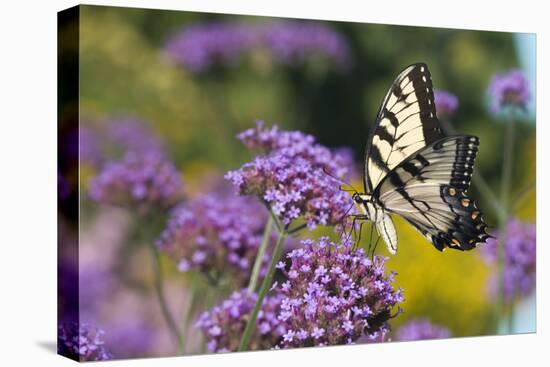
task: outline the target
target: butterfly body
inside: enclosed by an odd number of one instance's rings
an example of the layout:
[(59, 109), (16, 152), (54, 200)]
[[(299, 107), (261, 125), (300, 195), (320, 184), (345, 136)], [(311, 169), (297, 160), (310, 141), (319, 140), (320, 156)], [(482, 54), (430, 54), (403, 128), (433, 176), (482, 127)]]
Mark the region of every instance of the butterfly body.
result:
[(412, 225), (441, 251), (447, 248), (470, 250), (487, 239), (486, 226), (476, 205), (467, 195), (479, 142), (477, 137), (465, 135), (451, 137), (443, 135), (436, 113), (431, 78), (427, 65), (421, 63), (411, 65), (398, 75), (385, 97), (377, 115), (377, 121), (366, 147), (364, 174), (364, 193), (354, 193), (353, 198), (360, 212), (357, 218), (372, 221), (391, 254), (395, 254), (397, 250), (397, 234), (391, 218), (392, 214), (400, 215)]

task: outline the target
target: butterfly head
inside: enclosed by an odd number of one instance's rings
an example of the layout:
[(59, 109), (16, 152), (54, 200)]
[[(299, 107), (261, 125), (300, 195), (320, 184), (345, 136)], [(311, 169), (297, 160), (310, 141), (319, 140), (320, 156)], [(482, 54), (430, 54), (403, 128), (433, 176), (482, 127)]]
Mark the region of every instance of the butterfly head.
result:
[(368, 209), (372, 208), (373, 203), (371, 195), (364, 194), (358, 193), (360, 192), (355, 192), (352, 196), (352, 198), (359, 210), (362, 214), (368, 216), (366, 217), (370, 217), (371, 210)]

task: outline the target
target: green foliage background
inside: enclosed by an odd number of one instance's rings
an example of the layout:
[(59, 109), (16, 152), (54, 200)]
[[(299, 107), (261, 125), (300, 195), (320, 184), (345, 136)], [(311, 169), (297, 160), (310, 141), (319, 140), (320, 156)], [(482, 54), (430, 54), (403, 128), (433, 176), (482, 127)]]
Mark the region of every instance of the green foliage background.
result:
[[(486, 177), (491, 187), (498, 188), (499, 182), (504, 124), (488, 114), (486, 89), (492, 75), (519, 65), (512, 35), (507, 33), (333, 22), (330, 26), (342, 33), (350, 42), (354, 65), (348, 73), (334, 72), (324, 65), (308, 64), (298, 69), (278, 66), (263, 54), (253, 55), (231, 70), (216, 70), (206, 76), (196, 76), (169, 61), (161, 50), (168, 37), (187, 24), (211, 20), (265, 22), (272, 18), (216, 15), (182, 12), (83, 6), (81, 10), (80, 69), (81, 118), (83, 124), (101, 124), (106, 117), (129, 115), (145, 120), (167, 143), (173, 160), (182, 172), (191, 190), (200, 188), (202, 179), (213, 172), (222, 175), (226, 170), (236, 168), (251, 157), (235, 138), (235, 134), (251, 126), (256, 119), (313, 134), (321, 143), (331, 147), (351, 146), (359, 163), (368, 133), (381, 100), (396, 74), (408, 64), (422, 60), (430, 66), (435, 87), (448, 90), (459, 96), (460, 108), (452, 123), (458, 131), (480, 136), (481, 144), (475, 172)], [(450, 328), (455, 336), (480, 335), (492, 332), (492, 306), (486, 288), (491, 271), (476, 252), (437, 251), (410, 226), (398, 219), (399, 254), (389, 260), (387, 267), (398, 272), (397, 283), (405, 289), (406, 302), (403, 306), (405, 312), (394, 320), (395, 327), (412, 317), (424, 316)], [(521, 122), (514, 171), (513, 196), (535, 179), (535, 121)], [(530, 194), (517, 206), (517, 215), (524, 220), (535, 221), (535, 194)], [(472, 192), (480, 207), (485, 209), (488, 224), (496, 225), (496, 217), (474, 186)], [(94, 173), (84, 170), (84, 178)]]

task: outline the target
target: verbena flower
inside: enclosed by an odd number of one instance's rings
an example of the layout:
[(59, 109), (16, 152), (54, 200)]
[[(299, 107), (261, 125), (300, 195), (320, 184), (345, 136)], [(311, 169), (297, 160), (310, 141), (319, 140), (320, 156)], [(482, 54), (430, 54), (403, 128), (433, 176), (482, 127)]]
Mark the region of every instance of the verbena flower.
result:
[(349, 46), (346, 39), (339, 33), (322, 23), (298, 21), (285, 21), (261, 24), (233, 23), (223, 23), (219, 22), (195, 24), (185, 28), (169, 39), (165, 47), (166, 52), (173, 61), (184, 66), (194, 73), (204, 73), (216, 65), (227, 67), (235, 66), (244, 57), (257, 50), (266, 51), (276, 62), (287, 65), (300, 65), (312, 58), (324, 58), (342, 70), (350, 65)]
[(111, 145), (121, 149), (124, 154), (130, 152), (138, 154), (157, 154), (161, 155), (165, 153), (165, 147), (159, 138), (152, 130), (147, 127), (145, 123), (135, 118), (126, 117), (108, 119), (104, 124), (106, 128), (106, 135)]
[[(508, 223), (506, 229), (504, 260), (504, 295), (508, 300), (518, 296), (528, 296), (535, 289), (536, 277), (536, 228), (535, 224), (527, 223), (523, 223), (516, 219), (511, 219)], [(488, 263), (492, 265), (496, 264), (498, 253), (498, 239), (500, 234), (496, 233), (495, 237), (488, 240), (486, 246), (482, 246), (482, 254)], [(497, 291), (499, 286), (495, 275), (490, 281), (490, 291), (493, 293)]]
[(396, 332), (395, 340), (400, 341), (426, 340), (433, 339), (442, 339), (451, 337), (451, 333), (449, 329), (438, 325), (433, 324), (429, 319), (415, 319), (411, 320), (399, 328)]
[[(208, 193), (175, 208), (171, 214), (165, 229), (156, 244), (177, 261), (180, 271), (197, 270), (215, 279), (222, 275), (230, 275), (241, 287), (248, 280), (260, 245), (267, 220), (267, 210), (254, 199), (235, 195), (226, 191)], [(265, 253), (260, 275), (264, 276), (270, 255)]]
[(494, 75), (491, 81), (488, 89), (488, 93), (491, 99), (491, 112), (496, 113), (500, 112), (506, 108), (512, 108), (525, 109), (526, 106), (530, 99), (529, 82), (523, 72), (517, 69), (513, 69), (505, 73)]
[[(388, 320), (393, 317), (392, 311), (395, 306), (403, 301), (402, 290), (394, 288), (392, 284), (394, 273), (386, 275), (384, 265), (385, 259), (376, 257), (371, 261), (361, 249), (353, 252), (351, 244), (342, 245), (331, 242), (325, 237), (316, 242), (306, 240), (302, 242), (302, 248), (291, 251), (287, 256), (287, 262), (281, 261), (277, 266), (283, 278), (280, 284), (275, 284), (266, 298), (259, 314), (255, 331), (251, 338), (251, 349), (281, 348), (349, 344), (358, 341), (379, 341), (389, 330)], [(234, 294), (220, 305), (203, 314), (196, 325), (201, 328), (209, 343), (209, 350), (214, 351), (236, 351), (239, 341), (256, 299), (256, 295), (248, 295), (243, 291)]]
[(174, 166), (160, 154), (153, 153), (143, 154), (136, 154), (131, 152), (126, 154), (121, 161), (108, 161), (98, 175), (91, 180), (89, 191), (90, 198), (97, 202), (125, 207), (138, 208), (148, 208), (154, 206), (164, 208), (170, 207), (180, 199), (183, 191), (183, 184), (180, 174)]
[(160, 138), (148, 127), (146, 123), (136, 118), (128, 117), (114, 117), (105, 120), (99, 125), (80, 126), (79, 130), (78, 145), (80, 162), (83, 162), (95, 168), (100, 168), (108, 159), (117, 159), (127, 154), (155, 154), (161, 156), (166, 156), (166, 149)]
[(250, 149), (262, 152), (253, 161), (245, 164), (238, 170), (227, 173), (225, 177), (233, 183), (242, 195), (254, 195), (270, 207), (274, 214), (278, 216), (284, 225), (288, 226), (291, 222), (301, 217), (305, 220), (309, 228), (314, 228), (318, 225), (332, 225), (341, 223), (348, 210), (354, 206), (350, 196), (339, 189), (340, 182), (332, 176), (345, 180), (350, 170), (347, 156), (332, 152), (327, 148), (317, 143), (313, 137), (297, 131), (280, 131), (276, 125), (268, 129), (259, 121), (256, 127), (239, 134), (238, 138)]
[(278, 317), (285, 325), (287, 330), (280, 345), (282, 347), (294, 347), (348, 344), (353, 343), (365, 334), (370, 341), (389, 331), (388, 321), (392, 316), (392, 309), (403, 301), (402, 289), (396, 289), (392, 285), (395, 273), (385, 274), (385, 259), (377, 256), (371, 260), (361, 249), (354, 251), (350, 243), (339, 244), (332, 242), (325, 236), (316, 241), (306, 240), (302, 242), (302, 248), (294, 250), (287, 255), (291, 264), (279, 263), (278, 268), (285, 276), (287, 280), (275, 288), (284, 296), (281, 302), (281, 310)]
[(436, 108), (437, 116), (441, 119), (449, 119), (455, 114), (459, 104), (458, 99), (455, 95), (447, 91), (443, 90), (434, 90), (434, 99)]
[(257, 28), (252, 25), (233, 23), (218, 23), (212, 23), (196, 24), (185, 28), (180, 32), (174, 35), (168, 42), (166, 46), (166, 51), (169, 57), (176, 62), (185, 66), (193, 72), (198, 73), (204, 72), (217, 63), (227, 66), (235, 65), (239, 58), (257, 44), (258, 40)]
[(339, 33), (324, 24), (317, 22), (291, 21), (284, 21), (268, 24), (265, 28), (264, 41), (267, 48), (272, 54), (277, 61), (286, 64), (301, 64), (314, 57), (323, 58), (333, 63), (338, 67), (344, 69), (348, 67), (350, 63), (350, 53), (349, 46), (346, 39)]
[[(249, 295), (245, 289), (234, 293), (230, 297), (200, 316), (196, 324), (201, 330), (208, 342), (207, 346), (210, 352), (222, 352), (237, 351), (241, 337), (245, 329), (248, 320), (257, 299), (257, 294)], [(273, 296), (268, 295), (264, 300), (261, 310), (258, 314), (255, 330), (252, 335), (249, 350), (256, 350), (270, 349), (279, 343), (286, 331), (277, 315), (280, 304), (281, 296), (277, 295)]]
[(104, 331), (86, 324), (70, 323), (58, 325), (58, 335), (57, 350), (59, 354), (78, 361), (94, 361), (109, 360), (113, 358), (104, 345), (103, 337)]

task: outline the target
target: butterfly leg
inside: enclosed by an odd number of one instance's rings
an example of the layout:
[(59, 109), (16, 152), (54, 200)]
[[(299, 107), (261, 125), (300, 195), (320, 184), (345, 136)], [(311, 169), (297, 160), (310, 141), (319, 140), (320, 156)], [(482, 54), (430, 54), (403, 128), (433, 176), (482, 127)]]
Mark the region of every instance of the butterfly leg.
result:
[[(355, 242), (353, 248), (356, 249), (360, 240), (362, 228), (362, 224), (363, 225), (365, 220), (368, 220), (368, 216), (360, 214), (352, 214), (348, 216), (353, 218), (351, 226), (349, 235), (347, 236), (346, 241), (349, 241), (353, 235), (354, 238), (358, 238), (359, 236), (359, 240)], [(359, 235), (357, 235), (356, 223), (357, 219), (363, 221), (360, 225), (359, 231)]]
[[(341, 240), (345, 238), (347, 236), (346, 221), (342, 221), (341, 226), (340, 238)], [(350, 229), (351, 231), (351, 228)]]
[(348, 242), (351, 240), (352, 234), (355, 238), (357, 236), (355, 233), (355, 222), (357, 221), (357, 217), (355, 216), (353, 216), (353, 219), (351, 223), (351, 227), (349, 230), (349, 234), (345, 240), (344, 242)]
[(371, 255), (371, 259), (374, 258), (374, 255), (378, 244), (381, 237), (382, 236), (378, 236), (376, 241)]
[(357, 235), (356, 240), (353, 247), (353, 250), (357, 250), (360, 244), (362, 235), (362, 230), (363, 226), (365, 223), (365, 221), (362, 221), (359, 226), (358, 237)]
[(374, 228), (374, 224), (371, 220), (370, 225), (370, 231), (369, 246), (367, 252), (367, 256), (370, 252), (372, 247), (373, 235)]

